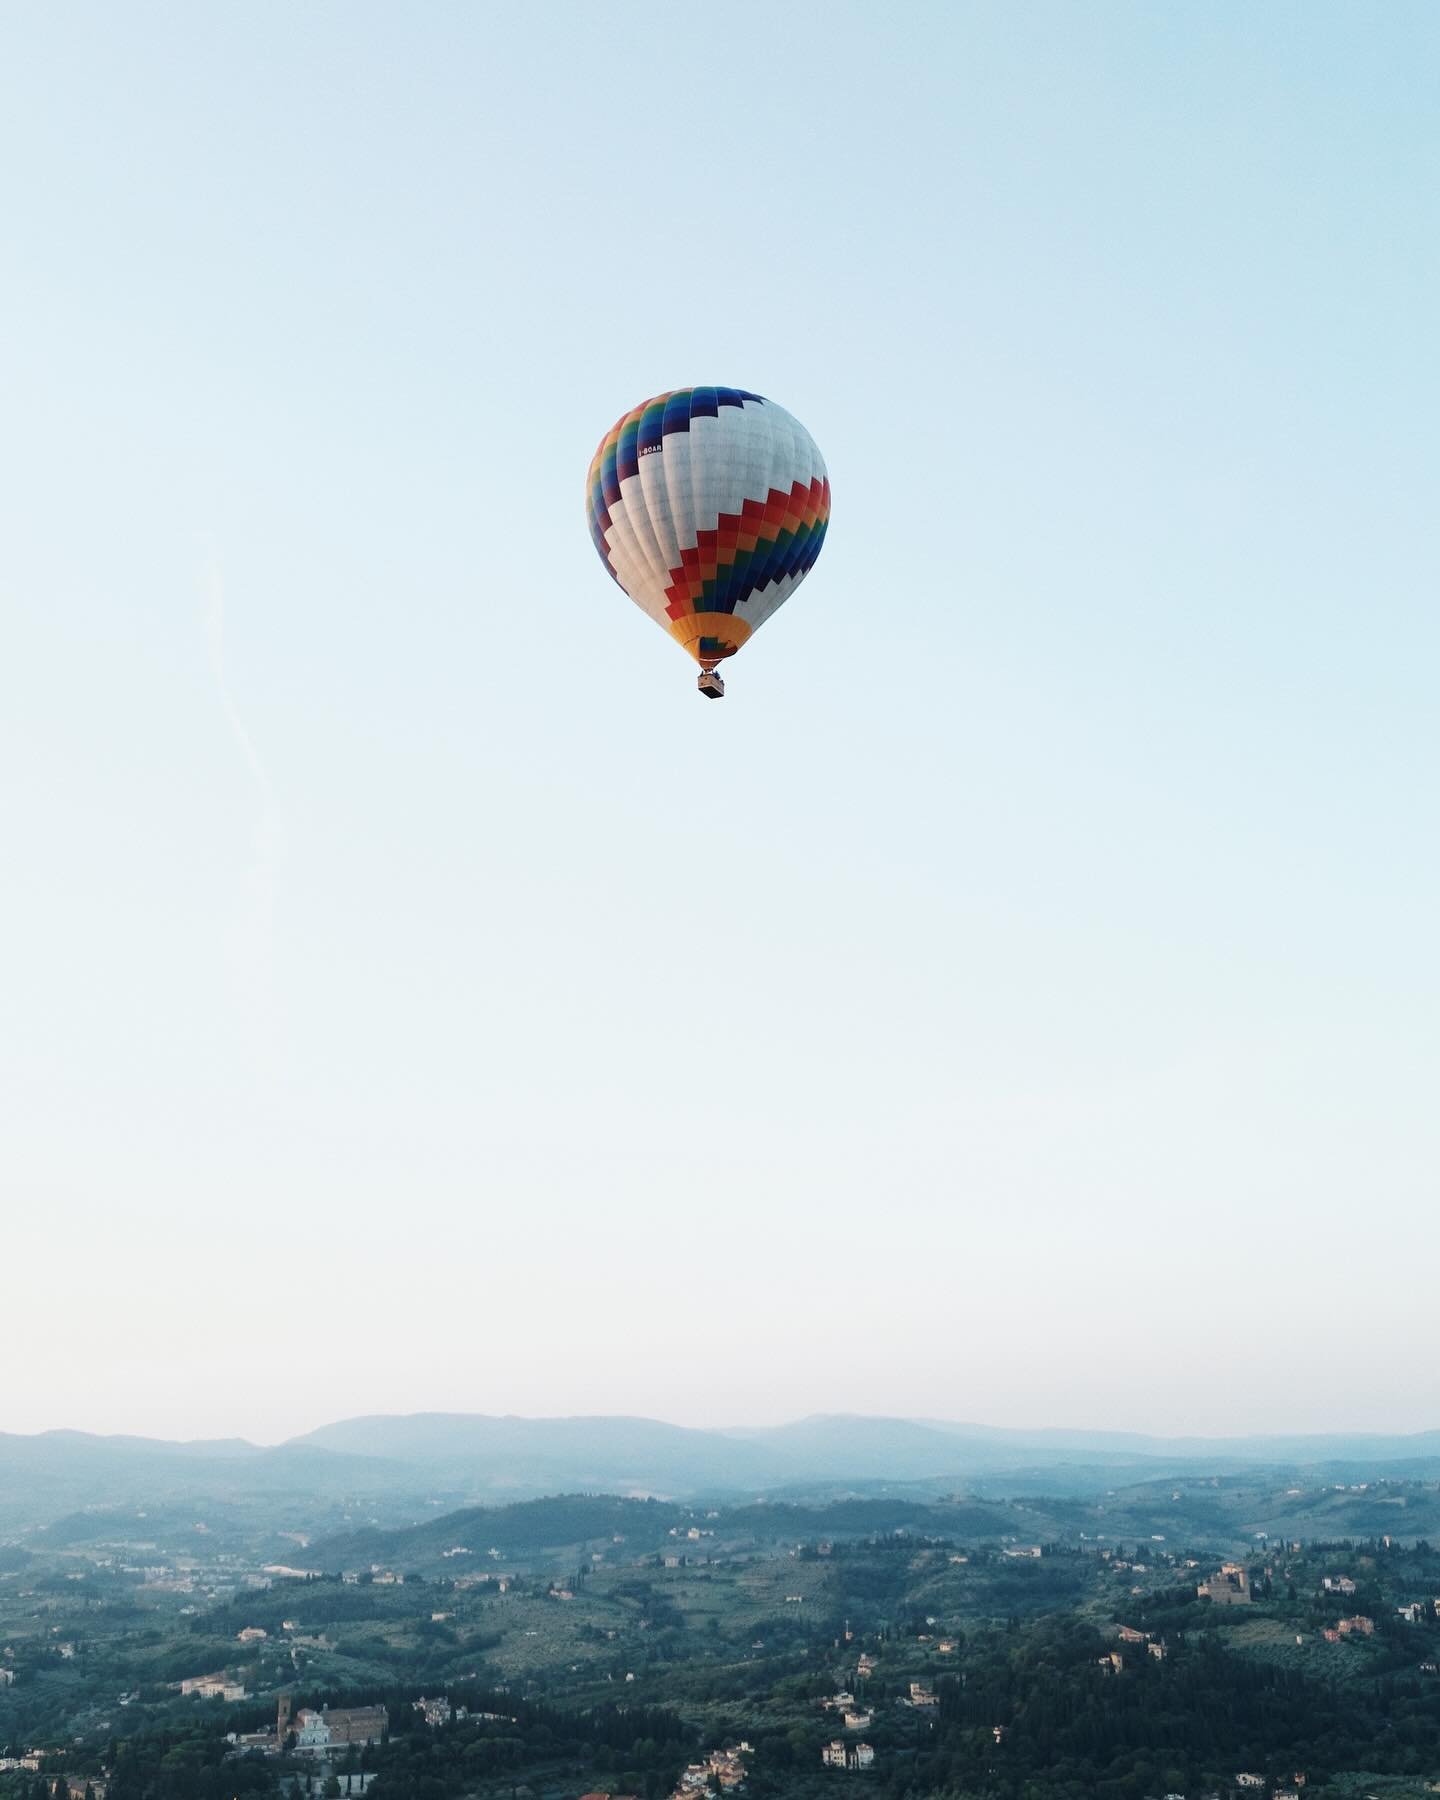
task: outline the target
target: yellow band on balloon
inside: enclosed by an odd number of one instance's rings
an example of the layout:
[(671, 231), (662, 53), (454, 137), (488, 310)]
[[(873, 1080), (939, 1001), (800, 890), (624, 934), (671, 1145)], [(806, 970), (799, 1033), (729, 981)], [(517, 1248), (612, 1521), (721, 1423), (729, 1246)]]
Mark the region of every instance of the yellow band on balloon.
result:
[[(745, 620), (729, 613), (701, 612), (684, 616), (669, 623), (668, 629), (673, 638), (697, 661), (709, 661), (735, 654), (749, 638), (752, 628)], [(719, 650), (707, 650), (703, 658), (699, 646), (701, 638), (714, 640), (724, 647)]]

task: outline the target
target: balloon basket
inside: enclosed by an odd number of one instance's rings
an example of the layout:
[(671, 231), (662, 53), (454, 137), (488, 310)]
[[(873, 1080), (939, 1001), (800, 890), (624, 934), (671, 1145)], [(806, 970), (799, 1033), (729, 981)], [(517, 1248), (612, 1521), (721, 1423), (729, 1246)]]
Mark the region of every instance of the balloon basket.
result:
[(707, 698), (716, 699), (724, 697), (725, 689), (723, 679), (714, 669), (706, 669), (701, 672), (698, 678), (698, 691)]

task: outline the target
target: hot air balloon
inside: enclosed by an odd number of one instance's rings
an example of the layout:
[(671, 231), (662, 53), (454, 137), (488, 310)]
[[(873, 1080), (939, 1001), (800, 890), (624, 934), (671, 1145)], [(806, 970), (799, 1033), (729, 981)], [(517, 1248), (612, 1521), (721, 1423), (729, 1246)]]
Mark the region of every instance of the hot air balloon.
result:
[(786, 410), (754, 393), (727, 387), (691, 387), (664, 393), (626, 412), (602, 439), (589, 468), (586, 499), (589, 525), (596, 548), (617, 584), (700, 664), (699, 690), (709, 698), (723, 698), (724, 683), (717, 671), (789, 597), (813, 566), (824, 540), (830, 511), (830, 488), (823, 458), (808, 432)]

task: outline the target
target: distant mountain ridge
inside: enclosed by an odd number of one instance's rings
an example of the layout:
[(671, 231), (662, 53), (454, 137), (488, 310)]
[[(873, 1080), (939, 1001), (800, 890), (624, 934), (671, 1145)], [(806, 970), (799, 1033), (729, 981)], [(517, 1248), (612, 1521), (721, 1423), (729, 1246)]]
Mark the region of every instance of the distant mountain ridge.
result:
[(1221, 1455), (1247, 1461), (1339, 1460), (1350, 1461), (1374, 1457), (1397, 1460), (1440, 1455), (1440, 1428), (1408, 1434), (1359, 1433), (1311, 1434), (1259, 1434), (1213, 1438), (1198, 1435), (1162, 1436), (1130, 1432), (1051, 1428), (1024, 1429), (938, 1421), (918, 1421), (944, 1433), (1023, 1443), (1032, 1448), (1048, 1447), (1077, 1449), (1089, 1454), (1107, 1451), (1155, 1456), (1174, 1455), (1202, 1457)]
[(1440, 1475), (1440, 1429), (1410, 1434), (1292, 1434), (1208, 1439), (1060, 1428), (1034, 1430), (867, 1415), (818, 1415), (773, 1427), (699, 1429), (641, 1417), (595, 1416), (552, 1418), (456, 1413), (368, 1415), (333, 1422), (272, 1447), (238, 1439), (172, 1441), (61, 1430), (32, 1435), (0, 1433), (0, 1530), (28, 1529), (84, 1507), (196, 1497), (259, 1504), (282, 1495), (296, 1502), (381, 1505), (391, 1518), (425, 1507), (485, 1504), (580, 1492), (685, 1500), (707, 1495), (739, 1500), (784, 1493), (895, 1490), (906, 1484), (930, 1484), (932, 1492), (1094, 1492), (1112, 1482), (1301, 1467), (1325, 1479), (1359, 1479), (1388, 1469), (1411, 1476)]
[(1000, 1469), (1112, 1463), (1124, 1467), (1173, 1462), (1215, 1461), (1242, 1465), (1440, 1460), (1440, 1429), (1406, 1434), (1268, 1434), (1214, 1438), (1061, 1428), (1028, 1429), (861, 1414), (819, 1414), (774, 1427), (693, 1428), (629, 1416), (528, 1417), (513, 1415), (424, 1413), (366, 1416), (323, 1426), (288, 1443), (374, 1457), (449, 1462), (502, 1454), (541, 1460), (641, 1461), (660, 1455), (691, 1459), (713, 1479), (729, 1474), (740, 1487), (758, 1479), (853, 1478), (903, 1480)]
[(535, 1471), (566, 1472), (570, 1485), (586, 1485), (585, 1475), (649, 1488), (658, 1469), (671, 1469), (703, 1484), (744, 1485), (767, 1474), (769, 1461), (717, 1433), (639, 1417), (619, 1416), (579, 1416), (564, 1418), (426, 1413), (401, 1415), (374, 1415), (336, 1422), (289, 1441), (291, 1446), (425, 1463), (451, 1471), (499, 1461)]

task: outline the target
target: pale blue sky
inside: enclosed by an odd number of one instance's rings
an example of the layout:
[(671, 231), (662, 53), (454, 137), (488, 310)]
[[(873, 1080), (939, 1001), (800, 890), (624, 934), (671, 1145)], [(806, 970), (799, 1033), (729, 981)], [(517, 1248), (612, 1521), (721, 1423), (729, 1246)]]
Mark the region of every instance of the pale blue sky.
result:
[[(708, 1424), (844, 1409), (1173, 1431), (1434, 1425), (1440, 980), (1436, 757), (1440, 11), (1430, 5), (279, 5), (17, 5), (0, 10), (0, 694), (4, 1313), (12, 1352), (0, 1426), (277, 1435), (372, 1410), (634, 1411)], [(806, 588), (732, 666), (725, 705), (702, 704), (687, 660), (603, 576), (583, 526), (582, 479), (596, 439), (621, 410), (660, 388), (717, 380), (773, 395), (815, 434), (835, 484), (831, 537)]]

